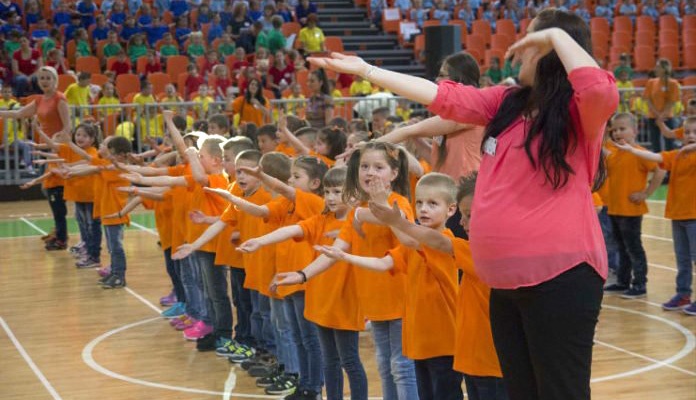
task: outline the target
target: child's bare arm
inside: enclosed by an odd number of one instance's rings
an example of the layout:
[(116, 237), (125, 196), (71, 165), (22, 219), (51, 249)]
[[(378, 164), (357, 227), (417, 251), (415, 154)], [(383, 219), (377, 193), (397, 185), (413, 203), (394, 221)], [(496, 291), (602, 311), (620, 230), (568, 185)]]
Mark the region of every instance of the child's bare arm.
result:
[(314, 246), (314, 249), (331, 259), (344, 261), (353, 265), (368, 269), (382, 272), (392, 269), (394, 264), (393, 259), (390, 255), (380, 258), (359, 256), (344, 252), (344, 251), (339, 248), (332, 246)]
[(233, 195), (228, 191), (224, 189), (217, 188), (213, 188), (205, 187), (204, 190), (208, 192), (216, 194), (220, 196), (235, 205), (241, 211), (256, 217), (264, 218), (268, 217), (269, 213), (269, 208), (265, 205), (257, 205), (239, 197)]
[(121, 210), (116, 213), (104, 216), (103, 218), (108, 219), (120, 218), (127, 215), (132, 211), (139, 205), (142, 203), (142, 199), (139, 195), (131, 198)]
[(257, 166), (253, 168), (241, 167), (240, 170), (253, 176), (259, 179), (271, 190), (292, 201), (294, 201), (296, 196), (296, 189), (293, 187), (263, 172), (261, 168)]
[(162, 113), (165, 124), (174, 145), (182, 159), (186, 159), (185, 158), (186, 145), (180, 132), (173, 122), (174, 112), (170, 110), (166, 110)]
[(237, 250), (244, 253), (251, 253), (256, 251), (262, 247), (265, 246), (281, 242), (291, 238), (298, 238), (303, 237), (303, 229), (298, 225), (292, 225), (279, 228), (265, 235), (255, 238), (246, 241), (239, 246)]
[(185, 177), (181, 176), (172, 177), (171, 176), (144, 177), (137, 173), (127, 173), (120, 176), (126, 179), (135, 184), (150, 186), (166, 186), (170, 187), (177, 186), (187, 186), (188, 184)]
[(226, 223), (222, 221), (218, 221), (207, 228), (205, 232), (192, 243), (179, 246), (174, 254), (172, 254), (172, 259), (177, 260), (185, 258), (193, 252), (199, 249), (214, 238), (221, 232), (225, 229)]

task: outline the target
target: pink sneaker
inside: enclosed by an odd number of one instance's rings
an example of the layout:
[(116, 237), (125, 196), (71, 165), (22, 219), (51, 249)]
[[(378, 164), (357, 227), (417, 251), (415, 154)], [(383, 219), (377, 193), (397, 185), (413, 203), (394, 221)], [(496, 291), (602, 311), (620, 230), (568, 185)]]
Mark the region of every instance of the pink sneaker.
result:
[(173, 305), (177, 302), (177, 298), (174, 292), (172, 291), (166, 296), (160, 298), (159, 301), (162, 306), (164, 306), (168, 307)]
[(111, 273), (111, 269), (110, 265), (106, 265), (101, 268), (100, 267), (97, 271), (100, 276), (103, 277), (109, 276)]
[(185, 339), (190, 341), (194, 341), (203, 337), (207, 335), (212, 332), (213, 328), (201, 321), (197, 321), (193, 326), (185, 330), (183, 334)]
[(174, 327), (176, 330), (181, 331), (185, 330), (192, 327), (192, 326), (198, 321), (190, 317), (188, 317), (188, 318), (177, 323)]
[(184, 314), (169, 320), (170, 325), (174, 327), (183, 321), (190, 318), (187, 314)]

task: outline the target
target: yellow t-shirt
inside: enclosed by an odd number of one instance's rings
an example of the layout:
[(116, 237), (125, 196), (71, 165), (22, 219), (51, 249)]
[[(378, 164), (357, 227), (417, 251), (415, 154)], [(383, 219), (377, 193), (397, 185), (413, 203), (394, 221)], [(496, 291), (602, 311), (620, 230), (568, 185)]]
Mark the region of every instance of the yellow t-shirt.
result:
[[(286, 113), (290, 115), (299, 116), (303, 113), (304, 106), (304, 102), (290, 102), (286, 104)], [(282, 98), (288, 100), (304, 100), (306, 96), (302, 95), (298, 96), (291, 95)]]
[[(3, 121), (7, 125), (8, 139), (8, 144), (12, 143), (16, 140), (24, 140), (24, 135), (21, 124), (18, 124), (16, 120), (8, 118)], [(5, 110), (19, 109), (21, 106), (19, 102), (13, 98), (6, 100), (0, 98), (0, 109)], [(3, 140), (3, 132), (0, 126), (0, 144)]]
[(209, 108), (209, 104), (215, 100), (212, 97), (208, 96), (203, 97), (197, 96), (192, 99), (193, 103), (198, 103), (193, 107), (194, 113), (200, 117), (204, 117), (207, 113)]
[[(120, 100), (116, 97), (103, 97), (99, 99), (98, 104), (106, 106), (115, 105), (115, 106), (120, 105)], [(119, 113), (119, 107), (110, 107), (104, 108), (99, 109), (99, 113), (103, 116), (107, 116)]]
[(618, 112), (622, 113), (626, 113), (630, 112), (630, 102), (631, 98), (634, 94), (634, 84), (630, 81), (621, 82), (623, 81), (617, 81), (617, 88), (620, 89), (620, 101), (618, 109)]
[(90, 91), (88, 86), (84, 87), (78, 86), (80, 85), (76, 83), (71, 83), (68, 87), (64, 93), (65, 96), (69, 105), (74, 105), (85, 106), (89, 104), (89, 97)]
[(325, 39), (324, 35), (322, 30), (316, 27), (311, 29), (306, 27), (300, 30), (298, 39), (304, 44), (304, 48), (306, 52), (317, 52), (322, 51), (322, 44), (324, 43)]
[(126, 138), (131, 141), (133, 141), (134, 135), (135, 125), (130, 121), (124, 121), (116, 127), (115, 134), (117, 136), (121, 136)]
[(360, 81), (360, 82), (356, 80), (352, 83), (350, 87), (349, 92), (352, 97), (359, 96), (365, 96), (371, 94), (373, 89), (371, 84), (369, 81), (365, 80)]

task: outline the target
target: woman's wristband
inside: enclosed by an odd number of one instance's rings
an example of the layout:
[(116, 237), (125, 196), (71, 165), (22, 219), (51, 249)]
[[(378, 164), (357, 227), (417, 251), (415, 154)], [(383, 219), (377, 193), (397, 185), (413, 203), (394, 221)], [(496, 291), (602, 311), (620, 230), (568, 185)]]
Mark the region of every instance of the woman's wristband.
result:
[(300, 270), (297, 270), (299, 271), (295, 271), (301, 276), (302, 280), (301, 284), (302, 283), (306, 283), (307, 281), (307, 277), (304, 271)]

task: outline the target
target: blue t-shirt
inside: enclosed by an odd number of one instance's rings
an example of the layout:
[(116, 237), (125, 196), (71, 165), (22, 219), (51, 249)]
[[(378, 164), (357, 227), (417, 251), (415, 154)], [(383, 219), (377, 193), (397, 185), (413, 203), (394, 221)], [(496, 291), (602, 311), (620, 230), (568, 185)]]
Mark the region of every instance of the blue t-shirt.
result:
[(158, 40), (162, 39), (164, 34), (169, 31), (169, 27), (162, 25), (153, 25), (143, 29), (147, 35), (148, 41), (150, 45), (154, 45)]
[(211, 19), (209, 15), (207, 14), (200, 14), (198, 15), (198, 19), (197, 21), (199, 25), (203, 24), (210, 23)]
[(95, 19), (93, 14), (96, 10), (96, 7), (94, 3), (90, 5), (85, 4), (84, 2), (77, 3), (77, 11), (81, 14), (90, 14), (81, 16), (82, 24), (83, 28), (87, 28), (94, 23)]
[(80, 25), (75, 25), (71, 24), (66, 27), (64, 34), (65, 34), (65, 40), (67, 41), (73, 39), (75, 34), (76, 30), (82, 28), (82, 26)]
[(247, 14), (248, 18), (252, 20), (252, 21), (256, 21), (260, 19), (263, 15), (263, 12), (261, 11), (255, 11), (249, 10)]
[(137, 27), (130, 27), (124, 26), (121, 31), (120, 35), (123, 40), (127, 41), (134, 35), (141, 32), (141, 28)]
[(116, 13), (112, 13), (109, 18), (109, 21), (113, 24), (119, 25), (123, 25), (125, 21), (126, 17), (126, 13), (124, 12), (118, 12)]
[(98, 40), (102, 40), (107, 39), (108, 35), (108, 33), (111, 29), (109, 27), (105, 27), (101, 28), (96, 26), (92, 33), (94, 39)]
[(152, 24), (152, 17), (148, 15), (142, 15), (138, 18), (137, 22), (138, 26), (143, 27), (144, 27), (148, 26)]
[(216, 39), (221, 37), (224, 32), (224, 30), (221, 24), (215, 24), (213, 23), (210, 27), (209, 31), (208, 32), (208, 41), (211, 42)]
[(49, 36), (49, 31), (44, 29), (43, 30), (37, 29), (32, 32), (32, 38), (35, 39), (40, 39), (45, 38)]
[(54, 23), (58, 26), (65, 25), (69, 25), (71, 20), (71, 14), (66, 12), (56, 12), (54, 15)]
[(172, 0), (170, 4), (170, 11), (172, 12), (175, 17), (179, 17), (189, 11), (189, 9), (188, 5), (186, 1), (178, 0)]
[(191, 29), (187, 28), (176, 28), (175, 33), (175, 34), (176, 39), (181, 46), (186, 39), (185, 35), (186, 36), (191, 34)]
[(9, 5), (5, 6), (4, 4), (0, 3), (0, 19), (6, 20), (12, 12), (16, 13), (18, 16), (22, 16), (22, 11), (20, 7), (12, 1)]
[(29, 26), (29, 24), (32, 24), (37, 23), (41, 17), (41, 14), (39, 13), (29, 13), (25, 15), (25, 20)]
[(276, 14), (282, 17), (284, 22), (291, 22), (293, 21), (291, 12), (288, 10), (283, 10), (281, 11), (277, 11)]

